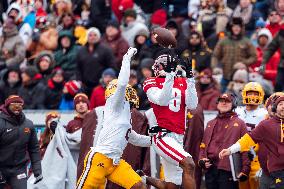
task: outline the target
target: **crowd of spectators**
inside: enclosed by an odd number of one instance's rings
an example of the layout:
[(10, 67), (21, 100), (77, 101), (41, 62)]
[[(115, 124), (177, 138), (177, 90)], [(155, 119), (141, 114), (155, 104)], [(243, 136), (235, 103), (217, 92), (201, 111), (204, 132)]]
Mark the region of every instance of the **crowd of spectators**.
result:
[(120, 69), (122, 58), (130, 46), (139, 50), (131, 62), (131, 76), (130, 83), (138, 92), (140, 99), (140, 109), (145, 110), (150, 107), (142, 87), (143, 81), (147, 78), (153, 76), (151, 68), (156, 57), (163, 53), (163, 49), (157, 42), (151, 31), (157, 27), (165, 27), (171, 31), (177, 40), (177, 46), (174, 50), (181, 58), (191, 58), (193, 65), (200, 104), (204, 110), (216, 110), (215, 100), (223, 92), (230, 92), (235, 94), (239, 100), (238, 105), (242, 105), (241, 92), (244, 85), (250, 81), (258, 81), (263, 87), (267, 97), (275, 91), (284, 91), (284, 69), (284, 27), (283, 23), (284, 9), (284, 0), (154, 0), (23, 0), (1, 0), (0, 5), (1, 20), (0, 37), (0, 105), (9, 95), (18, 94), (25, 100), (25, 109), (49, 109), (70, 110), (74, 109), (73, 98), (78, 92), (85, 92), (91, 100), (90, 107), (94, 108), (105, 104), (104, 93), (105, 87), (111, 80), (116, 78)]

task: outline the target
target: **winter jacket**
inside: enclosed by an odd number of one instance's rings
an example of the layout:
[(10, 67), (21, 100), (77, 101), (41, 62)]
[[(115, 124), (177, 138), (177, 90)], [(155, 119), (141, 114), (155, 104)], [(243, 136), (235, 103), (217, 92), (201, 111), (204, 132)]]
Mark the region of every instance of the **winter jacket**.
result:
[(19, 96), (21, 96), (24, 100), (25, 103), (24, 106), (25, 109), (45, 109), (46, 90), (46, 87), (38, 80), (34, 80), (33, 82), (26, 86), (22, 85), (19, 90)]
[(105, 96), (105, 88), (101, 85), (99, 85), (93, 89), (90, 99), (90, 109), (93, 109), (97, 107), (105, 105), (106, 101)]
[(207, 48), (202, 46), (194, 47), (189, 45), (189, 47), (185, 50), (182, 53), (182, 57), (185, 58), (191, 58), (194, 64), (194, 69), (199, 72), (207, 68), (210, 68), (211, 58), (212, 53), (210, 49)]
[[(53, 69), (55, 65), (55, 62), (54, 57), (52, 53), (48, 51), (42, 51), (42, 53), (41, 51), (35, 59), (34, 58), (34, 63), (33, 63), (36, 67), (38, 71), (41, 75), (42, 76), (41, 81), (44, 85), (46, 85), (48, 81), (48, 80), (50, 77)], [(51, 61), (49, 65), (49, 68), (47, 70), (43, 71), (40, 68), (39, 64), (41, 60), (42, 56), (43, 58), (44, 56), (48, 56), (49, 57)]]
[(51, 109), (54, 110), (58, 109), (60, 104), (63, 92), (64, 83), (56, 83), (51, 79), (49, 79), (47, 83), (46, 94), (45, 102), (45, 106), (47, 109)]
[[(197, 166), (198, 162), (199, 158), (200, 146), (204, 133), (204, 116), (202, 107), (199, 104), (195, 110), (191, 110), (188, 112), (187, 121), (188, 126), (187, 127), (184, 138), (184, 147), (185, 151), (192, 155), (192, 157)], [(202, 171), (200, 167), (196, 166), (195, 169), (195, 175), (194, 173), (196, 184), (196, 189), (200, 189), (201, 182), (202, 178)]]
[(91, 1), (90, 10), (90, 19), (91, 23), (90, 25), (95, 27), (99, 29), (101, 32), (104, 31), (108, 22), (111, 18), (111, 1), (109, 0), (93, 0)]
[(122, 37), (120, 33), (114, 38), (115, 39), (110, 40), (105, 36), (101, 39), (101, 43), (104, 44), (112, 49), (112, 51), (115, 57), (115, 63), (117, 68), (120, 69), (122, 62), (123, 56), (127, 51), (129, 47), (129, 45), (127, 41)]
[[(67, 72), (69, 76), (69, 77), (75, 74), (76, 66), (76, 61), (75, 63), (76, 56), (79, 48), (76, 44), (75, 46), (75, 40), (71, 32), (72, 31), (66, 30), (59, 32), (58, 45), (58, 47), (54, 54), (55, 62), (56, 62), (55, 67), (59, 67), (62, 69), (63, 69), (65, 76)], [(69, 38), (71, 42), (70, 47), (67, 49), (63, 49), (60, 42), (63, 37), (65, 37), (65, 36)]]
[(68, 123), (66, 127), (66, 132), (69, 133), (73, 133), (82, 128), (83, 120), (83, 118), (76, 116), (75, 115), (74, 119), (69, 122)]
[(29, 51), (30, 55), (28, 58), (28, 61), (31, 62), (37, 57), (39, 53), (43, 51), (43, 50), (52, 51), (56, 49), (58, 44), (58, 33), (55, 28), (50, 27), (50, 28), (47, 29), (43, 31), (39, 34), (39, 41), (35, 40), (30, 43), (27, 49)]
[(10, 115), (3, 105), (0, 109), (1, 110), (0, 117), (0, 171), (7, 175), (12, 175), (16, 173), (19, 169), (27, 166), (29, 160), (31, 160), (32, 168), (35, 176), (41, 175), (41, 160), (39, 150), (39, 144), (37, 138), (37, 134), (34, 126), (31, 120), (27, 119), (23, 113), (20, 114), (19, 119), (14, 117)]
[(93, 52), (89, 52), (87, 43), (85, 46), (81, 47), (77, 54), (76, 59), (77, 67), (76, 74), (77, 80), (79, 80), (83, 82), (88, 88), (92, 88), (99, 84), (99, 81), (101, 77), (103, 71), (107, 68), (116, 68), (115, 63), (115, 59), (113, 54), (110, 48), (107, 47), (100, 43), (96, 44), (95, 44)]
[(0, 37), (0, 59), (5, 61), (6, 65), (9, 66), (18, 66), (24, 61), (25, 55), (25, 46), (19, 34), (16, 26), (12, 27), (14, 28), (8, 29), (3, 28), (3, 35), (4, 36)]
[(123, 26), (121, 27), (122, 35), (126, 40), (128, 42), (129, 46), (133, 47), (134, 45), (134, 41), (135, 37), (140, 30), (147, 30), (148, 32), (148, 29), (146, 25), (138, 21), (135, 21), (130, 23), (126, 26)]
[[(64, 93), (63, 95), (60, 102), (59, 109), (60, 110), (74, 110), (74, 105), (73, 98), (70, 98), (68, 93), (66, 96)], [(66, 97), (67, 96), (69, 97)]]
[(265, 65), (267, 64), (269, 60), (278, 49), (280, 49), (280, 53), (281, 57), (280, 58), (279, 67), (284, 68), (284, 35), (284, 29), (281, 29), (276, 35), (273, 39), (272, 41), (268, 46), (266, 50), (263, 55), (263, 57), (262, 64)]
[(128, 9), (132, 9), (134, 5), (134, 4), (133, 0), (112, 0), (111, 3), (112, 10), (118, 21), (121, 22), (121, 19), (122, 21), (124, 11)]
[(266, 27), (271, 33), (273, 37), (278, 33), (282, 26), (283, 28), (283, 25), (281, 25), (278, 23), (274, 24), (268, 24)]
[[(9, 68), (5, 73), (3, 77), (3, 80), (0, 81), (0, 104), (3, 104), (6, 98), (7, 98), (11, 95), (15, 95), (18, 94), (18, 91), (21, 85), (21, 78), (20, 74), (21, 74), (19, 69), (15, 68)], [(20, 80), (17, 83), (11, 84), (7, 81), (8, 77), (8, 74), (12, 71), (16, 71), (18, 73), (19, 77)]]
[(162, 5), (162, 0), (144, 0), (142, 1), (138, 0), (134, 0), (135, 4), (137, 4), (142, 9), (144, 13), (148, 14), (152, 14), (153, 13), (157, 10), (162, 8), (163, 4)]
[(216, 83), (209, 84), (209, 85), (205, 90), (201, 90), (199, 82), (196, 87), (197, 89), (198, 99), (200, 106), (201, 104), (202, 109), (206, 110), (215, 111), (217, 110), (217, 103), (216, 105), (217, 99), (220, 95), (221, 94), (219, 89), (218, 88)]
[(252, 44), (248, 39), (244, 37), (240, 37), (239, 39), (233, 39), (229, 36), (219, 41), (216, 46), (213, 53), (213, 58), (216, 58), (212, 60), (211, 65), (214, 69), (218, 63), (221, 63), (223, 70), (223, 77), (228, 80), (231, 80), (232, 75), (233, 71), (233, 67), (236, 63), (241, 62), (248, 66), (256, 62), (256, 52), (255, 48)]
[[(217, 117), (210, 121), (209, 121), (205, 130), (202, 142), (200, 148), (199, 159), (206, 158), (210, 159), (217, 168), (222, 170), (231, 171), (230, 163), (228, 157), (221, 160), (218, 155), (221, 150), (229, 147), (240, 139), (244, 135), (247, 133), (246, 124), (238, 117), (236, 113), (228, 113), (224, 114), (218, 114)], [(241, 171), (247, 175), (249, 175), (250, 169), (250, 162), (247, 152), (241, 154), (242, 160), (242, 167)]]

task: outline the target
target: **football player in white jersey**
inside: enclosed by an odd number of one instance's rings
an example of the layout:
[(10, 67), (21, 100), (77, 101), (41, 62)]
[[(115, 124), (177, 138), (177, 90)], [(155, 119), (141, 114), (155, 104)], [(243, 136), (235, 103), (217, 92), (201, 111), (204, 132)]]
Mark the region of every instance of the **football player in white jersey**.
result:
[(77, 189), (89, 189), (100, 188), (107, 179), (127, 189), (146, 189), (146, 185), (142, 181), (141, 177), (136, 173), (128, 163), (121, 159), (122, 154), (128, 142), (132, 143), (133, 145), (145, 147), (151, 146), (151, 137), (137, 134), (136, 132), (131, 129), (131, 115), (130, 111), (131, 107), (137, 107), (139, 103), (139, 99), (135, 90), (128, 84), (130, 75), (130, 60), (137, 51), (135, 48), (129, 48), (128, 51), (123, 58), (121, 70), (119, 74), (118, 80), (114, 80), (106, 87), (106, 98), (107, 98), (103, 114), (102, 128), (99, 134), (95, 147), (91, 149), (85, 158), (84, 166), (84, 170), (77, 184)]
[[(239, 118), (243, 120), (246, 124), (249, 132), (253, 130), (259, 123), (265, 119), (268, 113), (266, 109), (263, 107), (264, 93), (262, 87), (259, 83), (255, 82), (248, 82), (250, 83), (246, 84), (242, 92), (243, 103), (245, 106), (240, 107), (236, 108), (235, 112), (238, 114)], [(252, 159), (251, 165), (251, 169), (248, 181), (240, 183), (240, 189), (257, 189), (259, 184), (258, 182), (259, 174), (261, 170), (257, 155)], [(253, 150), (252, 148), (251, 150), (253, 154), (255, 153), (253, 152), (258, 150), (258, 145), (256, 145)]]

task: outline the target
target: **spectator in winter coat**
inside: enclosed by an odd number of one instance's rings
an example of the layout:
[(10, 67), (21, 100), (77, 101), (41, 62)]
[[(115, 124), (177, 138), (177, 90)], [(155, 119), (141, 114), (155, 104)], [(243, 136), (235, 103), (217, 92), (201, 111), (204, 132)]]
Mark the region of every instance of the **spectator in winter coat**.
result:
[(209, 110), (213, 111), (217, 110), (217, 106), (216, 102), (218, 97), (220, 94), (220, 90), (219, 90), (217, 82), (212, 78), (212, 73), (211, 69), (208, 68), (202, 71), (201, 71), (198, 77), (198, 81), (196, 85), (198, 97), (199, 104), (200, 104), (203, 110)]
[(54, 110), (59, 109), (59, 107), (63, 93), (63, 89), (65, 81), (64, 77), (64, 73), (62, 69), (58, 68), (55, 68), (52, 72), (51, 76), (48, 80), (47, 83), (46, 96), (45, 105), (47, 109), (51, 109)]
[(3, 68), (13, 66), (18, 66), (19, 68), (20, 63), (22, 63), (25, 57), (25, 47), (21, 38), (19, 35), (17, 28), (14, 22), (11, 18), (7, 18), (4, 23), (3, 26), (3, 36), (0, 37), (0, 70), (5, 69)]
[[(258, 37), (257, 39), (258, 43), (257, 50), (257, 61), (256, 63), (251, 65), (250, 68), (254, 70), (254, 71), (258, 71), (262, 61), (263, 55), (267, 47), (272, 40), (272, 36), (269, 30), (265, 28), (262, 28), (258, 33)], [(277, 71), (277, 70), (280, 59), (280, 55), (278, 51), (270, 58), (266, 66), (265, 74), (264, 72), (264, 78), (271, 81), (275, 86)]]
[[(206, 189), (223, 189), (227, 188), (234, 189), (238, 189), (238, 182), (232, 180), (232, 171), (230, 166), (230, 162), (228, 157), (224, 159), (219, 160), (219, 153), (224, 147), (226, 148), (238, 141), (241, 137), (247, 133), (246, 125), (245, 122), (240, 119), (237, 114), (233, 110), (237, 107), (234, 103), (234, 97), (230, 94), (225, 93), (219, 97), (217, 103), (218, 115), (213, 120), (209, 121), (206, 128), (204, 133), (202, 142), (200, 146), (199, 160), (198, 165), (206, 170), (205, 177)], [(247, 180), (250, 169), (250, 161), (248, 157), (248, 153), (244, 151), (241, 155), (240, 169), (241, 168), (239, 175), (235, 175), (242, 181)]]
[(251, 1), (252, 0), (240, 0), (239, 4), (235, 9), (232, 16), (235, 17), (241, 17), (243, 20), (243, 24), (244, 22), (246, 32), (250, 32), (247, 34), (251, 34), (255, 28), (255, 25), (256, 19), (257, 21), (260, 16), (260, 14), (255, 8), (254, 10), (253, 5)]
[(249, 79), (249, 74), (247, 70), (245, 69), (237, 69), (233, 75), (232, 80), (228, 85), (227, 89), (227, 93), (230, 93), (234, 95), (236, 99), (237, 104), (238, 106), (242, 106), (243, 105), (242, 92), (243, 89), (246, 84), (248, 83)]
[(102, 74), (103, 70), (110, 67), (112, 68), (116, 68), (115, 63), (115, 59), (111, 49), (103, 45), (100, 41), (101, 34), (97, 28), (90, 28), (87, 33), (88, 41), (86, 45), (81, 48), (78, 52), (76, 57), (77, 69), (76, 78), (81, 81), (84, 85), (85, 89), (84, 90), (89, 97), (94, 87), (98, 85)]
[(61, 32), (61, 30), (69, 30), (73, 36), (74, 33), (75, 25), (75, 19), (74, 15), (70, 12), (66, 12), (64, 13), (63, 13), (59, 19), (57, 29), (57, 31)]
[(23, 20), (23, 13), (19, 4), (15, 2), (10, 5), (6, 12), (6, 16), (13, 18), (13, 19), (17, 26), (18, 32), (19, 30), (19, 35), (22, 39), (25, 47), (26, 45), (27, 47), (28, 42), (32, 35), (32, 30), (31, 26), (27, 23), (24, 23)]
[(46, 88), (40, 81), (42, 77), (38, 72), (36, 68), (31, 66), (27, 66), (29, 67), (25, 68), (21, 75), (22, 81), (22, 85), (19, 89), (19, 95), (24, 99), (25, 103), (24, 108), (27, 109), (45, 109)]
[(282, 19), (279, 13), (275, 10), (271, 10), (269, 14), (268, 19), (269, 22), (267, 26), (266, 27), (271, 33), (273, 37), (278, 33), (280, 29), (282, 24), (281, 23), (281, 19)]
[(124, 12), (123, 23), (122, 28), (121, 26), (122, 35), (126, 40), (131, 47), (135, 46), (134, 45), (134, 39), (136, 35), (139, 31), (143, 29), (148, 31), (148, 29), (146, 25), (136, 20), (137, 16), (137, 15), (136, 11), (132, 9), (129, 9)]
[(100, 106), (104, 106), (106, 101), (105, 96), (105, 90), (110, 81), (111, 81), (116, 78), (116, 71), (111, 68), (109, 68), (105, 70), (104, 71), (102, 74), (101, 81), (100, 79), (100, 84), (93, 89), (90, 99), (90, 108), (91, 110), (95, 108)]
[(202, 5), (203, 9), (199, 12), (199, 16), (197, 22), (198, 26), (201, 26), (203, 35), (206, 38), (215, 33), (216, 35), (217, 33), (225, 31), (227, 23), (229, 22), (229, 18), (230, 18), (232, 14), (232, 10), (230, 8), (226, 7), (223, 1), (224, 0), (220, 0), (216, 1), (212, 1), (212, 3), (209, 2), (211, 1), (203, 1), (206, 5)]
[(139, 79), (140, 84), (143, 84), (145, 80), (146, 79), (154, 76), (153, 72), (152, 67), (154, 63), (154, 59), (150, 58), (144, 58), (141, 62), (140, 66), (139, 67), (139, 72), (141, 73), (138, 73)]
[(280, 49), (280, 56), (281, 54), (280, 60), (278, 66), (276, 80), (275, 88), (275, 92), (282, 92), (284, 89), (283, 80), (284, 82), (284, 59), (282, 55), (283, 55), (284, 51), (284, 43), (282, 43), (282, 40), (284, 40), (284, 29), (281, 28), (280, 30), (273, 39), (271, 43), (269, 44), (264, 52), (262, 61), (260, 69), (260, 71), (263, 75), (265, 73), (266, 65), (272, 56)]
[(110, 21), (107, 26), (106, 29), (105, 34), (102, 38), (100, 43), (104, 44), (112, 49), (112, 51), (115, 57), (115, 63), (117, 68), (120, 69), (122, 62), (123, 55), (126, 53), (129, 47), (129, 45), (127, 41), (121, 36), (120, 27), (119, 23), (116, 21)]
[(170, 30), (170, 31), (175, 37), (177, 41), (177, 47), (175, 49), (177, 53), (178, 54), (179, 54), (184, 50), (186, 49), (187, 45), (187, 43), (186, 38), (176, 22), (177, 21), (171, 20), (169, 20), (166, 25), (165, 27)]
[(134, 39), (134, 46), (137, 50), (137, 52), (133, 57), (131, 61), (131, 69), (133, 69), (137, 70), (140, 64), (142, 59), (146, 58), (151, 56), (151, 54), (146, 51), (148, 51), (147, 40), (149, 36), (149, 31), (147, 30), (141, 29), (136, 35)]
[(72, 79), (72, 77), (75, 77), (76, 67), (76, 58), (79, 47), (75, 44), (75, 40), (73, 35), (72, 35), (71, 31), (67, 30), (64, 30), (59, 32), (58, 45), (58, 47), (54, 54), (55, 62), (56, 62), (55, 67), (60, 67), (64, 72), (64, 76), (66, 80)]
[(82, 126), (84, 118), (89, 111), (89, 103), (90, 103), (88, 98), (86, 94), (82, 93), (77, 93), (79, 94), (75, 95), (73, 102), (74, 104), (74, 108), (76, 112), (76, 115), (73, 120), (72, 120), (67, 124), (66, 128), (66, 132), (69, 133), (73, 133), (82, 128)]
[(247, 38), (243, 36), (243, 31), (244, 25), (241, 17), (234, 17), (230, 23), (228, 27), (230, 32), (230, 35), (222, 40), (219, 41), (214, 50), (213, 54), (213, 58), (211, 64), (212, 68), (216, 68), (216, 66), (219, 62), (222, 66), (223, 72), (223, 77), (221, 83), (222, 91), (226, 91), (227, 86), (232, 76), (233, 72), (233, 68), (235, 64), (240, 63), (244, 64), (248, 66), (256, 62), (256, 52), (255, 48), (252, 44)]
[(11, 95), (15, 95), (18, 94), (18, 91), (21, 85), (21, 77), (20, 70), (16, 67), (12, 68), (12, 67), (8, 69), (7, 70), (3, 76), (3, 80), (0, 81), (0, 104), (3, 104), (6, 98), (7, 98)]
[(72, 110), (74, 109), (74, 105), (73, 100), (76, 94), (80, 92), (81, 88), (81, 82), (75, 80), (71, 80), (71, 81), (66, 82), (63, 89), (63, 94), (60, 102), (59, 109), (62, 110)]
[(133, 0), (113, 0), (110, 2), (112, 2), (111, 4), (112, 10), (118, 21), (121, 22), (121, 19), (122, 21), (124, 11), (126, 11), (128, 9), (132, 9), (134, 5), (134, 4)]
[(60, 118), (60, 114), (57, 112), (50, 112), (46, 115), (45, 124), (45, 128), (43, 133), (41, 134), (39, 142), (40, 151), (41, 159), (43, 159), (44, 155), (48, 145), (52, 139), (54, 134), (55, 134), (56, 126), (54, 123), (54, 122), (58, 122)]
[(31, 65), (32, 63), (36, 56), (37, 57), (40, 52), (44, 50), (50, 51), (54, 51), (57, 47), (58, 37), (58, 33), (54, 27), (50, 26), (48, 26), (46, 18), (41, 20), (36, 24), (36, 28), (38, 29), (35, 29), (32, 35), (31, 40), (28, 45), (27, 50), (29, 52), (30, 56), (26, 57), (28, 61)]
[(194, 70), (198, 72), (200, 72), (205, 69), (210, 67), (211, 55), (212, 53), (210, 49), (209, 50), (205, 43), (203, 37), (199, 32), (193, 31), (192, 33), (191, 31), (188, 41), (188, 45), (187, 49), (182, 52), (182, 57), (192, 59), (193, 67)]
[(24, 101), (21, 97), (16, 95), (12, 95), (5, 100), (5, 104), (1, 106), (0, 121), (0, 137), (1, 141), (0, 146), (0, 165), (1, 169), (0, 171), (1, 177), (0, 188), (5, 188), (6, 184), (12, 188), (23, 189), (27, 188), (27, 166), (31, 161), (32, 170), (35, 176), (35, 184), (43, 179), (42, 175), (41, 164), (40, 151), (37, 136), (36, 130), (32, 122), (28, 119), (27, 119), (22, 111), (23, 109)]
[(41, 75), (42, 77), (41, 81), (46, 85), (49, 78), (50, 78), (53, 68), (55, 64), (54, 58), (53, 54), (48, 51), (43, 51), (35, 58), (34, 62), (34, 66), (36, 66), (38, 71)]

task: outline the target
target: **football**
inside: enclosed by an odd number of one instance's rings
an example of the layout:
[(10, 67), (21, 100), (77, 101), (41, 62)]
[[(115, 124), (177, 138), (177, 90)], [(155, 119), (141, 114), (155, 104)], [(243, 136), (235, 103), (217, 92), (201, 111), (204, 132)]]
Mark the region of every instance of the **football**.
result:
[(159, 27), (160, 28), (157, 28), (153, 30), (153, 34), (159, 45), (163, 46), (161, 47), (170, 48), (175, 48), (177, 46), (177, 42), (174, 36), (168, 29)]

